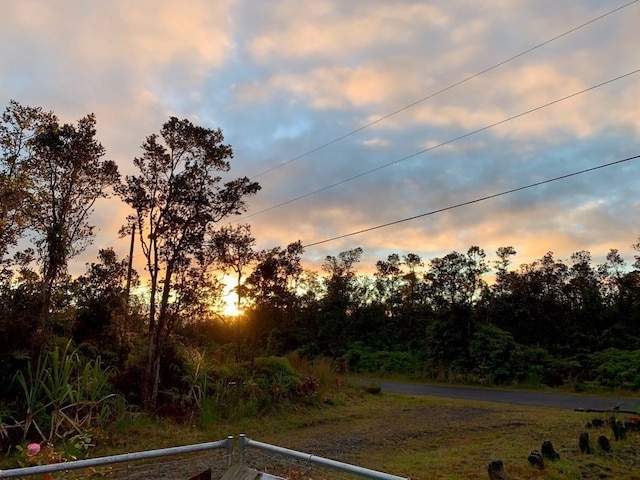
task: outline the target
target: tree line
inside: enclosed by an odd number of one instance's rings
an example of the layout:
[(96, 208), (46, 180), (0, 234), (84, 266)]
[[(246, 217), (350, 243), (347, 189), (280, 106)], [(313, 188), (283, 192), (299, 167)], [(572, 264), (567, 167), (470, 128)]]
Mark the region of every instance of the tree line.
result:
[[(565, 262), (549, 254), (514, 269), (515, 249), (509, 246), (498, 249), (492, 261), (479, 246), (427, 260), (415, 253), (390, 255), (376, 263), (374, 275), (359, 275), (357, 271), (363, 251), (359, 247), (326, 257), (320, 273), (303, 269), (301, 242), (258, 251), (249, 224), (230, 225), (227, 220), (245, 211), (247, 198), (258, 193), (261, 185), (245, 177), (235, 178), (229, 174), (233, 152), (219, 129), (207, 129), (173, 117), (142, 143), (142, 154), (132, 160), (136, 173), (122, 177), (96, 137), (96, 118), (89, 114), (74, 124), (62, 124), (53, 112), (9, 102), (0, 123), (0, 398), (9, 399), (16, 393), (12, 375), (40, 355), (71, 339), (85, 358), (97, 357), (117, 371), (113, 383), (133, 401), (154, 410), (161, 392), (180, 390), (185, 374), (185, 350), (209, 350), (224, 358), (254, 363), (257, 357), (295, 352), (309, 358), (325, 356), (335, 359), (343, 368), (423, 374), (434, 378), (485, 383), (525, 382), (584, 386), (590, 383), (640, 389), (639, 360), (640, 256), (630, 265), (613, 249), (602, 264), (594, 265), (589, 251), (576, 252)], [(122, 221), (121, 235), (132, 235), (146, 262), (144, 275), (131, 269), (130, 258), (119, 258), (111, 248), (100, 249), (99, 257), (77, 278), (70, 277), (67, 264), (95, 238), (90, 216), (96, 200), (120, 197), (131, 209), (131, 215)], [(236, 318), (222, 314), (223, 274), (237, 280), (237, 303), (243, 314)]]

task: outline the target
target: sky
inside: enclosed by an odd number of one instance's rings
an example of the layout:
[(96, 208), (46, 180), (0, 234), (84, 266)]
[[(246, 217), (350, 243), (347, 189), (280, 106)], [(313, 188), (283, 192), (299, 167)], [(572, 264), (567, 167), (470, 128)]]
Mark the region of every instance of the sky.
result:
[[(640, 228), (639, 192), (640, 158), (457, 208), (448, 207), (605, 164), (640, 155), (640, 2), (625, 0), (467, 0), (439, 2), (392, 0), (198, 0), (22, 1), (0, 0), (0, 107), (4, 109), (10, 101), (54, 111), (63, 122), (72, 123), (92, 111), (97, 117), (97, 136), (123, 174), (136, 174), (132, 160), (142, 154), (141, 143), (173, 115), (208, 128), (220, 128), (234, 151), (230, 174), (258, 180), (263, 189), (250, 200), (247, 214), (228, 221), (250, 224), (259, 249), (281, 247), (300, 239), (305, 246), (304, 266), (317, 269), (326, 257), (360, 246), (364, 252), (357, 270), (365, 272), (392, 253), (416, 253), (426, 260), (478, 245), (493, 259), (500, 246), (512, 246), (518, 251), (514, 264), (529, 263), (550, 251), (567, 262), (574, 251), (589, 250), (598, 263), (614, 247), (631, 263)], [(86, 262), (96, 261), (98, 248), (113, 247), (122, 258), (128, 254), (128, 239), (118, 239), (118, 231), (130, 210), (116, 198), (98, 202), (92, 220), (98, 228), (93, 246), (71, 263), (71, 272), (83, 273)], [(416, 216), (420, 218), (331, 241), (326, 240)]]

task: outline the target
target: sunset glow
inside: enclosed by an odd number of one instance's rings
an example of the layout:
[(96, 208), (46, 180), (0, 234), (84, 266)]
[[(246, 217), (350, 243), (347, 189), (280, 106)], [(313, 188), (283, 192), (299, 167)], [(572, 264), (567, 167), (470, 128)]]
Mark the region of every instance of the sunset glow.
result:
[(223, 315), (233, 317), (241, 315), (243, 312), (237, 308), (237, 295), (232, 293), (225, 297), (225, 305), (223, 311)]
[[(640, 161), (630, 162), (452, 210), (447, 207), (640, 154), (640, 87), (636, 46), (640, 43), (640, 4), (619, 2), (469, 2), (462, 8), (454, 2), (374, 1), (366, 2), (276, 0), (269, 2), (195, 0), (186, 4), (151, 0), (94, 2), (80, 9), (75, 2), (60, 0), (54, 7), (28, 2), (6, 2), (0, 21), (0, 36), (11, 48), (0, 51), (0, 97), (53, 111), (66, 123), (93, 111), (97, 117), (97, 136), (124, 176), (131, 173), (142, 142), (173, 115), (210, 128), (220, 128), (234, 152), (229, 179), (245, 175), (261, 183), (262, 190), (247, 202), (248, 212), (220, 222), (249, 223), (258, 249), (280, 247), (299, 240), (305, 245), (390, 223), (395, 225), (309, 247), (302, 256), (305, 267), (318, 270), (324, 258), (355, 247), (364, 248), (359, 271), (370, 271), (390, 253), (416, 253), (427, 259), (478, 245), (491, 256), (498, 247), (510, 245), (517, 249), (516, 265), (542, 257), (548, 250), (565, 259), (578, 250), (590, 250), (597, 261), (616, 247), (629, 262), (638, 233), (637, 179), (640, 175)], [(128, 241), (117, 234), (130, 211), (116, 198), (98, 202), (93, 218), (97, 228), (94, 244), (70, 263), (71, 274), (80, 274), (101, 248), (113, 247), (122, 259), (128, 253)], [(396, 221), (440, 210), (446, 211), (402, 223)], [(238, 314), (231, 301), (224, 312)]]

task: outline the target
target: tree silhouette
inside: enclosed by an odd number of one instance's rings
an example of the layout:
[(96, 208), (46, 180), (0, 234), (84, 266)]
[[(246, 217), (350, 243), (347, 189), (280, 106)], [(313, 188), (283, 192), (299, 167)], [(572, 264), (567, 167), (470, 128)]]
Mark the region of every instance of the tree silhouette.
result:
[(135, 222), (150, 279), (150, 290), (147, 364), (143, 386), (144, 405), (153, 410), (157, 400), (163, 339), (167, 337), (173, 325), (169, 301), (175, 288), (174, 278), (187, 272), (194, 261), (205, 259), (207, 246), (214, 235), (216, 224), (230, 215), (243, 213), (246, 209), (245, 198), (258, 192), (261, 187), (244, 176), (224, 183), (220, 173), (228, 171), (233, 154), (230, 146), (224, 145), (222, 132), (193, 125), (190, 121), (173, 117), (161, 127), (160, 135), (148, 136), (142, 147), (144, 152), (142, 156), (133, 160), (140, 174), (128, 176), (120, 189), (121, 197), (136, 211), (129, 221)]

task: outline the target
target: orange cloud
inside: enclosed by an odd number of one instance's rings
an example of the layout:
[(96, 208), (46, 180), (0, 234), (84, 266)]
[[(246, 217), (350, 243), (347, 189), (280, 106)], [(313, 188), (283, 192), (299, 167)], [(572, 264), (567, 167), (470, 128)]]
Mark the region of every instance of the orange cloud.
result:
[(292, 12), (296, 12), (295, 21), (268, 29), (250, 42), (249, 49), (255, 61), (267, 62), (276, 57), (339, 56), (343, 53), (376, 45), (400, 44), (405, 42), (415, 35), (415, 28), (444, 28), (450, 20), (438, 7), (416, 3), (402, 6), (383, 4), (353, 4), (338, 5), (334, 2), (320, 1), (285, 1), (277, 4), (273, 17), (280, 19), (289, 17)]

